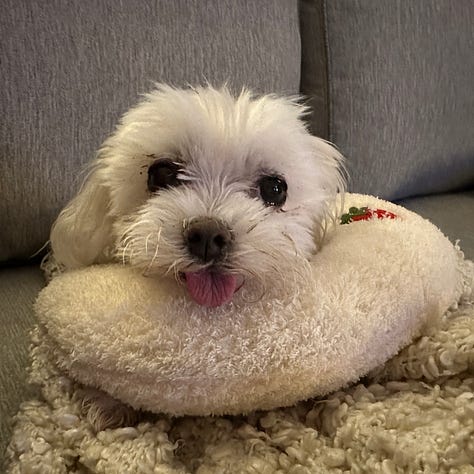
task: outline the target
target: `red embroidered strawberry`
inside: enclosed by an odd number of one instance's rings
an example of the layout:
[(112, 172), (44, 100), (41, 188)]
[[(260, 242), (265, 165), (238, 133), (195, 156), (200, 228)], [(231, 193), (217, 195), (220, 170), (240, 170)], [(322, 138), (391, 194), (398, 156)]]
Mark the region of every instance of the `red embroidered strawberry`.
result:
[(371, 209), (367, 207), (358, 208), (356, 207), (351, 207), (348, 213), (341, 215), (341, 224), (348, 224), (355, 221), (369, 220), (375, 217), (379, 219), (385, 219), (383, 218), (394, 219), (398, 216), (397, 215), (389, 211), (381, 209)]

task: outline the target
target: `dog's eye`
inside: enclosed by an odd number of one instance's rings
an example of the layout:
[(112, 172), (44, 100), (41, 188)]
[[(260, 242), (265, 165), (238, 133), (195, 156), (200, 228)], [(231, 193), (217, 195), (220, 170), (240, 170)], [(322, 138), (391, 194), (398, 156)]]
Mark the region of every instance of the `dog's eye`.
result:
[(160, 189), (176, 186), (181, 183), (178, 178), (178, 174), (181, 168), (180, 168), (179, 164), (168, 159), (162, 159), (154, 162), (148, 169), (148, 177), (147, 184), (149, 192), (155, 192)]
[(265, 203), (270, 206), (281, 206), (285, 203), (287, 195), (287, 189), (288, 189), (286, 181), (282, 178), (277, 176), (264, 176), (259, 179), (258, 184), (260, 192), (260, 196)]

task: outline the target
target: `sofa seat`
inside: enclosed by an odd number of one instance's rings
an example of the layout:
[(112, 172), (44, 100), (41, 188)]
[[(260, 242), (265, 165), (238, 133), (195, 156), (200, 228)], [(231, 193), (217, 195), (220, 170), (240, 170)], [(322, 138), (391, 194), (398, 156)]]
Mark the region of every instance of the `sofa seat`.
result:
[(474, 260), (474, 190), (462, 192), (419, 197), (402, 200), (397, 203), (419, 214), (433, 223), (453, 242), (460, 240), (459, 244), (467, 259)]
[(4, 451), (8, 443), (11, 430), (11, 416), (17, 412), (21, 402), (30, 398), (34, 395), (34, 389), (27, 384), (27, 369), (29, 365), (28, 349), (29, 345), (29, 332), (34, 323), (33, 304), (38, 293), (45, 283), (42, 273), (37, 264), (28, 266), (0, 268), (0, 312), (1, 316), (0, 333), (0, 359), (1, 363), (0, 378), (0, 473)]

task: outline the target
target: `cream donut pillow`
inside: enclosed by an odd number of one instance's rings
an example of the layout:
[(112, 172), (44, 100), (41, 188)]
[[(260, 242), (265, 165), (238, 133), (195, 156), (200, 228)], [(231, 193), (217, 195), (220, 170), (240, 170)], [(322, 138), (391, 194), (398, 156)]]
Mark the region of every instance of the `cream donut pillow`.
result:
[(135, 408), (178, 415), (234, 414), (291, 405), (298, 401), (333, 391), (355, 381), (389, 359), (418, 335), (427, 324), (434, 324), (462, 294), (462, 279), (458, 252), (435, 226), (408, 210), (373, 197), (352, 194), (346, 197), (346, 206), (355, 208), (329, 236), (324, 247), (311, 261), (312, 276), (299, 285), (268, 292), (253, 301), (238, 293), (231, 303), (212, 309), (197, 305), (175, 281), (145, 277), (128, 267), (119, 265), (94, 266), (57, 276), (39, 295), (36, 305), (37, 315), (45, 331), (57, 365), (79, 382), (99, 388)]

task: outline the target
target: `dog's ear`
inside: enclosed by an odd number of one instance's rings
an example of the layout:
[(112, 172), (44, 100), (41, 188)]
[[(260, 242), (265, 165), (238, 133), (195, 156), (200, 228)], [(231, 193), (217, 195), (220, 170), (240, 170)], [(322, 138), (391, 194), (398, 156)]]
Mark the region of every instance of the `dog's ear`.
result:
[(318, 162), (319, 174), (321, 181), (322, 192), (327, 193), (326, 199), (329, 200), (333, 199), (338, 193), (344, 193), (346, 188), (346, 178), (347, 174), (344, 164), (344, 158), (334, 145), (318, 137), (311, 137), (313, 153)]
[(87, 177), (79, 192), (60, 213), (51, 230), (50, 241), (54, 259), (68, 269), (81, 267), (110, 260), (107, 254), (113, 240), (112, 229), (113, 219), (109, 212), (110, 208), (110, 193), (109, 188), (101, 177), (104, 170), (100, 164), (100, 160), (97, 160)]
[(330, 143), (322, 139), (315, 137), (311, 137), (313, 155), (318, 164), (318, 195), (319, 205), (314, 207), (318, 212), (313, 216), (315, 224), (314, 231), (315, 240), (319, 246), (324, 238), (329, 227), (336, 223), (344, 207), (344, 194), (346, 189), (347, 175), (346, 169), (344, 165), (344, 158), (340, 152)]

